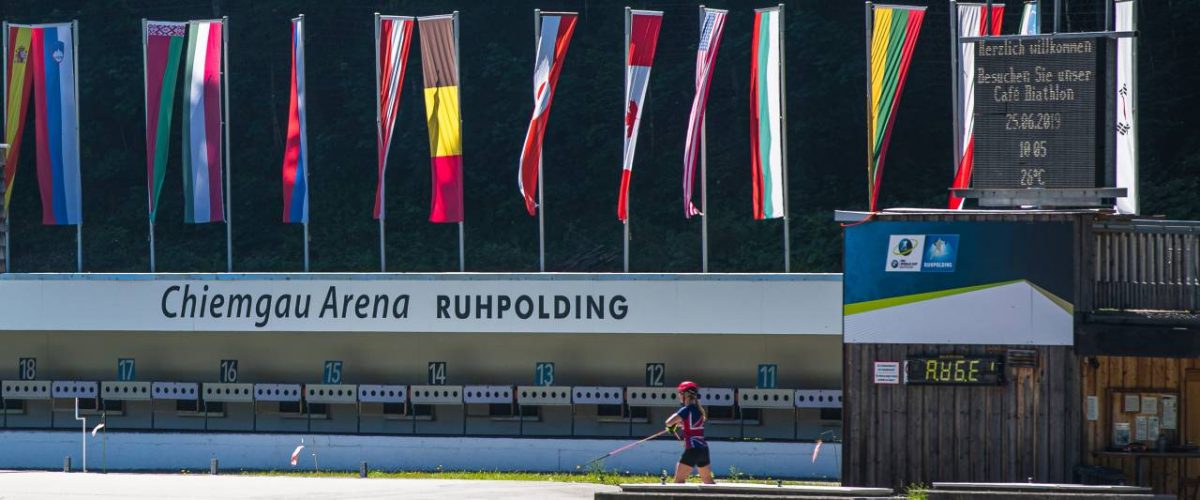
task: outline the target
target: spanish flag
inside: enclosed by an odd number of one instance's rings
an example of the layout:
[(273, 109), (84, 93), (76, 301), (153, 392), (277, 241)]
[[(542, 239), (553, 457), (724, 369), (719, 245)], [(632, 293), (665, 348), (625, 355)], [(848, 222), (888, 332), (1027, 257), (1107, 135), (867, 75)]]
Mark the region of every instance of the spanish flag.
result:
[(32, 86), (33, 73), (29, 69), (29, 62), (32, 55), (32, 37), (33, 27), (25, 26), (12, 27), (3, 35), (8, 37), (7, 72), (7, 101), (5, 105), (5, 143), (9, 144), (4, 171), (4, 213), (7, 214), (19, 156), (19, 152)]
[(456, 19), (454, 14), (419, 18), (420, 42), (424, 89), (424, 96), (429, 134), (432, 169), (432, 188), (430, 221), (436, 223), (454, 223), (463, 221), (463, 173), (461, 123), (459, 97), (459, 83)]

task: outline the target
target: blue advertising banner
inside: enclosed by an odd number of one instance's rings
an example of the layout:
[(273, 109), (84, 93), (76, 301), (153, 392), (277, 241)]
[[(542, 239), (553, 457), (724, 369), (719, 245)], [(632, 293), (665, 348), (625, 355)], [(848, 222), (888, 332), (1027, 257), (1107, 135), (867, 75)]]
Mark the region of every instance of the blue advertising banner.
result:
[(1072, 222), (900, 222), (879, 221), (846, 228), (845, 238), (844, 289), (844, 330), (846, 343), (918, 343), (1071, 345), (1073, 336), (1074, 262), (1074, 234)]

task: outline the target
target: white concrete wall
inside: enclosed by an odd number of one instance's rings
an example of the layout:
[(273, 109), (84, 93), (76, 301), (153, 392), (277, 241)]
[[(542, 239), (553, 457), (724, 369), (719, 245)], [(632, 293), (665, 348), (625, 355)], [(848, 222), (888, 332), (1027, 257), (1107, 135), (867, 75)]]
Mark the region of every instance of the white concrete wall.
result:
[[(322, 470), (357, 470), (360, 462), (366, 461), (373, 470), (467, 470), (576, 471), (576, 467), (632, 441), (626, 440), (603, 440), (372, 436), (333, 435), (111, 432), (88, 438), (88, 469), (100, 470), (106, 460), (108, 470), (206, 470), (212, 457), (218, 459), (223, 470), (249, 469), (268, 470), (290, 469), (289, 456), (303, 438), (306, 447), (296, 470), (313, 470), (313, 450)], [(812, 461), (814, 443), (744, 442), (716, 442), (711, 443), (714, 474), (728, 476), (731, 467), (754, 477), (838, 479), (841, 456), (840, 444), (824, 444), (816, 461)], [(81, 434), (69, 431), (0, 431), (0, 469), (61, 469), (64, 457), (71, 456), (74, 468), (81, 468)], [(658, 439), (605, 460), (604, 470), (654, 474), (673, 468), (682, 449), (679, 442)]]

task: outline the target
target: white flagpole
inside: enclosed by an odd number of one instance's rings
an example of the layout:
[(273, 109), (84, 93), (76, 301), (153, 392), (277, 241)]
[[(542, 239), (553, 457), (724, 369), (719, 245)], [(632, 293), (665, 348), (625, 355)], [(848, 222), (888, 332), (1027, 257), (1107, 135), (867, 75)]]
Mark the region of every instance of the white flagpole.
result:
[[(149, 266), (151, 274), (156, 271), (154, 227), (154, 220), (153, 216), (154, 204), (154, 179), (153, 172), (149, 172), (148, 187), (148, 207), (150, 211), (148, 215), (149, 251)], [(149, 108), (147, 82), (148, 77), (147, 70), (147, 59), (146, 55), (147, 43), (147, 35), (146, 30), (148, 22), (146, 18), (142, 18), (141, 26), (142, 30), (141, 36), (143, 59), (143, 90), (145, 107), (148, 113)], [(147, 161), (154, 161), (151, 157)]]
[[(544, 171), (542, 163), (542, 150), (539, 148), (537, 192), (538, 190), (538, 220), (539, 242), (539, 271), (545, 272), (545, 252), (544, 219), (545, 206), (544, 205)], [(540, 43), (541, 9), (534, 9), (534, 15), (535, 37), (535, 50), (534, 85), (536, 85), (537, 59), (536, 53)], [(535, 95), (535, 106), (537, 104)]]
[[(627, 6), (625, 8), (624, 29), (625, 33), (624, 40), (624, 58), (623, 62), (625, 71), (625, 96), (624, 96), (621, 109), (626, 110), (628, 106), (629, 90), (629, 49), (631, 33), (631, 7)], [(629, 273), (630, 247), (630, 215), (629, 208), (630, 202), (628, 193), (626, 193), (626, 217), (623, 226), (623, 272)], [(622, 119), (622, 133), (625, 134), (625, 125)]]
[[(459, 53), (459, 11), (452, 12), (453, 20), (454, 37), (455, 47), (455, 62), (456, 64), (455, 73), (458, 80), (458, 88), (462, 89), (462, 80), (460, 68), (461, 67)], [(459, 252), (459, 272), (465, 272), (465, 236), (464, 221), (459, 221), (458, 226)], [(461, 145), (462, 125), (461, 105), (459, 112), (460, 123), (459, 130)], [(465, 185), (465, 166), (460, 174), (463, 178), (459, 180)], [(465, 200), (464, 202), (463, 218), (465, 221)], [(461, 146), (460, 147), (460, 156), (461, 154)]]
[[(307, 215), (310, 198), (309, 193), (311, 190), (309, 183), (309, 172), (311, 168), (311, 163), (307, 156), (304, 167), (305, 197), (305, 219), (303, 223), (304, 253), (304, 271), (309, 273), (310, 267), (309, 226)], [(302, 48), (306, 33), (303, 27), (304, 15), (300, 14), (298, 19), (301, 29), (301, 34), (299, 43)], [(301, 64), (297, 77), (299, 82), (304, 81), (304, 75), (303, 71), (306, 65)], [(302, 150), (305, 139), (302, 135), (301, 140), (301, 144)], [(303, 96), (298, 96), (298, 99), (303, 99)], [(302, 134), (308, 132), (303, 129)], [(297, 105), (302, 105), (302, 102)]]
[[(3, 21), (0, 25), (3, 32), (2, 37), (3, 54), (0, 58), (0, 71), (3, 75), (3, 84), (0, 93), (3, 97), (4, 101), (2, 108), (6, 119), (8, 115), (8, 101), (7, 97), (9, 81), (7, 72), (9, 47), (8, 48), (9, 32), (9, 22)], [(7, 208), (8, 207), (4, 207), (5, 243), (4, 273), (11, 272), (11, 236), (12, 226)], [(13, 187), (5, 185), (5, 195)], [(11, 148), (14, 146), (10, 143), (7, 148)], [(5, 169), (13, 167), (5, 165)], [(4, 150), (6, 156), (8, 150)], [(6, 128), (9, 124), (5, 123)]]
[[(374, 15), (375, 88), (376, 104), (375, 102), (377, 143), (382, 145), (382, 137), (380, 85), (380, 73), (379, 69), (380, 57), (380, 15), (377, 11)], [(382, 165), (380, 172), (380, 212), (378, 216), (380, 272), (386, 272), (385, 227), (385, 180), (386, 165)]]
[[(73, 58), (75, 110), (76, 117), (75, 124), (76, 147), (80, 147), (79, 136), (79, 110), (80, 106), (79, 99), (78, 83), (79, 79), (78, 64), (79, 57), (78, 48), (78, 20), (73, 20), (71, 24), (72, 30), (73, 54)], [(82, 273), (83, 266), (82, 241), (83, 211), (82, 198), (80, 202), (79, 218), (77, 226), (77, 272)], [(80, 178), (80, 184), (82, 184), (82, 175)], [(82, 187), (80, 187), (80, 193), (82, 193)]]
[[(701, 122), (700, 141), (701, 192), (702, 251), (702, 272), (708, 273), (708, 226), (707, 222), (708, 216), (706, 183), (706, 113)], [(704, 5), (699, 5), (700, 25), (700, 33), (703, 37), (703, 32), (706, 9)], [(698, 91), (700, 82), (696, 82)], [(706, 102), (703, 103), (706, 109)]]
[(779, 54), (778, 58), (779, 68), (781, 111), (780, 117), (781, 151), (784, 211), (783, 218), (784, 258), (785, 273), (790, 273), (790, 229), (789, 225), (790, 217), (788, 189), (788, 174), (787, 117), (785, 45), (785, 5), (780, 2), (778, 11), (779, 21), (778, 41), (779, 47)]
[(228, 51), (227, 52), (229, 34), (228, 27), (228, 16), (223, 16), (221, 20), (222, 30), (222, 71), (223, 101), (224, 107), (222, 116), (224, 133), (225, 172), (224, 187), (225, 201), (224, 212), (226, 227), (227, 272), (232, 273), (233, 266), (232, 245), (232, 236), (231, 195), (232, 191), (231, 172), (231, 149), (229, 129), (229, 116)]

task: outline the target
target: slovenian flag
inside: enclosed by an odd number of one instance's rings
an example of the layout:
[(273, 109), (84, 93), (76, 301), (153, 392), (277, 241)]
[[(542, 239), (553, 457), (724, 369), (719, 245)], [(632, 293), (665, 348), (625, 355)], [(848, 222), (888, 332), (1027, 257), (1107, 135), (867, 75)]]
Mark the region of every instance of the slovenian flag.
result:
[[(43, 209), (43, 225), (76, 225), (81, 223), (80, 151), (78, 137), (78, 117), (75, 69), (76, 65), (73, 22), (27, 26), (9, 25), (10, 56), (8, 71), (9, 100), (6, 111), (8, 117), (6, 137), (14, 146), (10, 152), (5, 184), (11, 187), (17, 164), (17, 147), (21, 134), (21, 123), (14, 123), (12, 119), (25, 116), (28, 97), (32, 94), (35, 119), (37, 170)], [(9, 188), (5, 200), (6, 212), (11, 193)]]
[(282, 170), (283, 190), (283, 223), (308, 223), (308, 200), (307, 177), (308, 163), (305, 110), (305, 97), (303, 32), (303, 17), (292, 18), (292, 58), (288, 123), (284, 158)]

